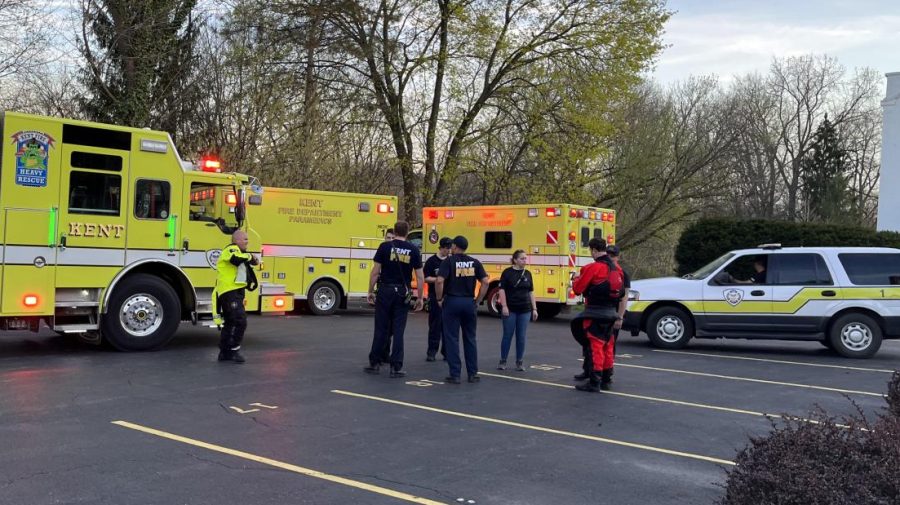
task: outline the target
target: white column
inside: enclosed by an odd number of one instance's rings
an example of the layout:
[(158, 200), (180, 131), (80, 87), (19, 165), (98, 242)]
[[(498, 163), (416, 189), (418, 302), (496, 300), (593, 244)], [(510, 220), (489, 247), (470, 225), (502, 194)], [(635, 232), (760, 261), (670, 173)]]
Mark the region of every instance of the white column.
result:
[(887, 83), (886, 98), (882, 101), (883, 113), (883, 129), (881, 163), (880, 183), (877, 222), (877, 230), (882, 231), (900, 231), (900, 72), (886, 73)]

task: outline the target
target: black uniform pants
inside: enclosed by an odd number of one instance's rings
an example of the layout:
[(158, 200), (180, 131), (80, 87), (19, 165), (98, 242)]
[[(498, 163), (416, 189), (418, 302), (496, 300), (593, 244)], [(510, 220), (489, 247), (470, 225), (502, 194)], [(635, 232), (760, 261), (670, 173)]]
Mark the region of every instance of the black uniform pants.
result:
[(375, 304), (375, 329), (373, 341), (369, 357), (370, 364), (374, 366), (380, 362), (386, 345), (390, 345), (391, 333), (393, 333), (393, 340), (390, 357), (391, 368), (395, 370), (402, 370), (404, 354), (404, 335), (409, 309), (405, 299), (407, 291), (406, 286), (400, 285), (383, 284), (379, 286)]
[(245, 289), (237, 289), (219, 295), (218, 300), (218, 305), (224, 320), (224, 324), (221, 331), (219, 348), (224, 352), (231, 352), (240, 349), (244, 334), (247, 327), (247, 318), (244, 306)]
[(442, 309), (437, 302), (436, 296), (430, 295), (428, 299), (429, 308), (428, 323), (429, 325), (427, 355), (433, 357), (440, 351), (446, 358), (446, 352), (443, 347), (443, 332)]

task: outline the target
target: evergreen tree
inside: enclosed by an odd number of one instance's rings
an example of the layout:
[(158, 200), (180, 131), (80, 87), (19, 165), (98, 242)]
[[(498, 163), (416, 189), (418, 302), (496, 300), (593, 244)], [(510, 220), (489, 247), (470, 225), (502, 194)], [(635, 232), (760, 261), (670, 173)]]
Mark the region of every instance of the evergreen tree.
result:
[(847, 170), (848, 163), (847, 155), (835, 126), (829, 121), (827, 115), (818, 128), (810, 151), (801, 161), (802, 171), (803, 191), (809, 220), (825, 222), (835, 222), (846, 221), (851, 215)]
[(192, 105), (199, 95), (193, 76), (196, 72), (195, 48), (200, 27), (192, 12), (198, 0), (82, 0), (83, 38), (80, 42), (80, 49), (85, 60), (82, 78), (87, 94), (80, 99), (85, 113), (91, 120), (138, 127), (149, 127), (176, 133), (193, 111)]

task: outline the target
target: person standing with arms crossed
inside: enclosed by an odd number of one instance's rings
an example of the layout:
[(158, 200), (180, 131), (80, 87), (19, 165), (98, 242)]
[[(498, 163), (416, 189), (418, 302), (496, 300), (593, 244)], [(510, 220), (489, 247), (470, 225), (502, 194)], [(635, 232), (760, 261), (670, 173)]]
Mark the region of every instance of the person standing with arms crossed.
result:
[(232, 361), (236, 363), (244, 363), (245, 359), (240, 350), (244, 334), (247, 327), (247, 319), (244, 305), (245, 289), (255, 290), (258, 284), (252, 266), (259, 264), (258, 257), (246, 251), (249, 241), (247, 233), (242, 230), (232, 232), (232, 243), (223, 249), (216, 263), (217, 279), (213, 294), (214, 312), (214, 321), (221, 326), (218, 361)]
[[(404, 354), (404, 335), (409, 309), (407, 301), (410, 290), (410, 281), (414, 270), (417, 278), (418, 294), (414, 310), (418, 311), (422, 310), (423, 304), (424, 279), (421, 258), (418, 248), (406, 240), (409, 228), (407, 222), (399, 221), (394, 227), (394, 239), (381, 244), (374, 257), (374, 265), (371, 273), (367, 301), (376, 307), (374, 336), (369, 358), (369, 366), (364, 368), (365, 373), (378, 374), (385, 342), (393, 331), (393, 343), (390, 358), (390, 378), (401, 378), (407, 374), (402, 370)], [(378, 296), (375, 295), (376, 282), (378, 286)]]
[(426, 355), (426, 361), (435, 361), (437, 352), (440, 348), (441, 353), (446, 361), (446, 353), (443, 343), (443, 333), (442, 310), (438, 302), (435, 285), (441, 264), (450, 254), (452, 239), (445, 237), (440, 239), (438, 252), (426, 261), (424, 268), (425, 281), (428, 285), (428, 301), (429, 313), (428, 322), (429, 326), (428, 335), (428, 345)]
[[(487, 290), (489, 279), (480, 261), (467, 255), (468, 242), (466, 238), (460, 235), (452, 240), (451, 256), (441, 263), (436, 281), (436, 293), (438, 304), (442, 307), (444, 348), (449, 366), (449, 376), (444, 380), (450, 384), (460, 384), (461, 362), (459, 355), (459, 335), (462, 328), (464, 350), (468, 382), (473, 383), (479, 382), (476, 339), (477, 307), (484, 299)], [(475, 295), (475, 285), (478, 280), (481, 285), (476, 299)]]
[(503, 271), (500, 279), (499, 302), (501, 306), (502, 335), (500, 360), (497, 366), (498, 370), (505, 370), (512, 339), (514, 333), (516, 340), (516, 371), (525, 371), (523, 360), (525, 348), (527, 327), (530, 320), (537, 321), (538, 315), (534, 292), (532, 274), (526, 269), (527, 255), (524, 250), (516, 250), (511, 257), (512, 266)]

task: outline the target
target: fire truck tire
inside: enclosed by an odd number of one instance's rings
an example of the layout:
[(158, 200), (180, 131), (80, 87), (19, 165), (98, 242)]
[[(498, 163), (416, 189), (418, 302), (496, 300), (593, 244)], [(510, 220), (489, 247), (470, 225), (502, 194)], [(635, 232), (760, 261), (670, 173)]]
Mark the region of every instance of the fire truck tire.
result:
[(538, 316), (540, 320), (552, 319), (558, 315), (562, 310), (564, 304), (556, 303), (539, 302), (537, 304)]
[(144, 274), (135, 274), (122, 280), (111, 295), (106, 314), (101, 318), (101, 330), (104, 340), (119, 351), (145, 351), (160, 348), (170, 341), (179, 325), (181, 317), (181, 311), (178, 296), (169, 284), (155, 276)]
[(499, 296), (500, 289), (499, 284), (489, 288), (486, 298), (487, 313), (493, 317), (501, 317), (501, 308)]
[(315, 283), (309, 290), (307, 300), (310, 311), (315, 315), (330, 315), (335, 313), (341, 303), (341, 295), (340, 290), (334, 282), (322, 280)]

